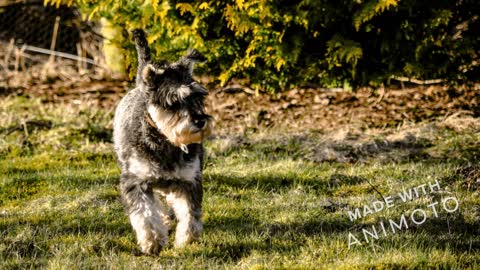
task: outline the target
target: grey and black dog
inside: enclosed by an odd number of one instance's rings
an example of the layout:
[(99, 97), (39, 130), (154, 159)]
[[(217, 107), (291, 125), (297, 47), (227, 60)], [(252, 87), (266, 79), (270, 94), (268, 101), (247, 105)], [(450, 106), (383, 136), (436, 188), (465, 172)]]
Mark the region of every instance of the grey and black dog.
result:
[(164, 197), (167, 204), (172, 210), (178, 222), (175, 235), (175, 247), (181, 247), (198, 238), (203, 230), (201, 221), (203, 148), (201, 143), (211, 130), (213, 122), (213, 118), (205, 113), (204, 99), (208, 91), (192, 78), (193, 67), (194, 63), (204, 61), (205, 57), (195, 50), (191, 50), (177, 61), (173, 63), (152, 61), (144, 31), (138, 29), (133, 31), (138, 57), (138, 68), (135, 88), (127, 93), (116, 109), (114, 123), (114, 143), (119, 165), (121, 166), (120, 188), (122, 200), (142, 251), (147, 254), (155, 254), (168, 244), (168, 232), (172, 223), (168, 208), (162, 202)]

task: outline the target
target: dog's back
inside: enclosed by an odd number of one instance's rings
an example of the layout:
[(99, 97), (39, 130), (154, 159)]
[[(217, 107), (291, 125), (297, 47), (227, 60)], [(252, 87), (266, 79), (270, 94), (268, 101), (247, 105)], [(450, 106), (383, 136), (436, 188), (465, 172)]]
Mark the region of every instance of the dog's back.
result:
[(140, 89), (141, 88), (135, 88), (127, 93), (122, 99), (118, 105), (115, 112), (114, 121), (113, 137), (114, 145), (118, 160), (122, 169), (125, 164), (125, 160), (128, 156), (134, 146), (136, 140), (142, 140), (141, 123), (139, 120), (145, 109), (144, 95)]

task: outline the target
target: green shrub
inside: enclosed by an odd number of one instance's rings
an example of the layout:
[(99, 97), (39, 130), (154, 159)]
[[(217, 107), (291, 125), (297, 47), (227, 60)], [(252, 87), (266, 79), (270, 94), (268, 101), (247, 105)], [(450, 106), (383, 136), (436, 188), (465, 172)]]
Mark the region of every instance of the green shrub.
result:
[(116, 42), (125, 50), (126, 62), (132, 70), (136, 66), (134, 48), (128, 32), (137, 27), (147, 29), (149, 42), (153, 44), (155, 55), (159, 58), (174, 59), (191, 46), (205, 53), (209, 61), (203, 72), (215, 75), (223, 85), (233, 78), (247, 78), (252, 87), (273, 91), (309, 83), (331, 87), (348, 85), (352, 86), (371, 85), (375, 86), (388, 81), (392, 75), (424, 79), (471, 80), (479, 77), (479, 56), (480, 40), (477, 32), (480, 27), (479, 13), (480, 3), (475, 0), (452, 1), (378, 0), (334, 1), (319, 0), (197, 1), (151, 1), (45, 0), (51, 4), (76, 4), (86, 17), (92, 19), (104, 18), (125, 31)]

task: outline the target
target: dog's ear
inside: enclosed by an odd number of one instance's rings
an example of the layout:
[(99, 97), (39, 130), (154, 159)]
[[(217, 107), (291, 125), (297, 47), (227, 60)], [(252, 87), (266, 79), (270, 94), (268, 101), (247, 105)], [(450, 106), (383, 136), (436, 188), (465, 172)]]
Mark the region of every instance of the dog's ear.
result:
[(189, 71), (190, 75), (194, 74), (193, 73), (194, 64), (197, 63), (204, 62), (207, 60), (205, 56), (195, 49), (189, 49), (186, 55), (182, 57), (179, 61), (179, 63), (187, 67)]
[(157, 67), (151, 64), (147, 64), (143, 69), (141, 75), (143, 82), (148, 86), (153, 86), (155, 77), (161, 75), (165, 72), (165, 69)]
[(187, 53), (188, 54), (183, 57), (185, 58), (192, 62), (204, 62), (207, 60), (206, 57), (197, 50), (195, 49), (189, 49)]

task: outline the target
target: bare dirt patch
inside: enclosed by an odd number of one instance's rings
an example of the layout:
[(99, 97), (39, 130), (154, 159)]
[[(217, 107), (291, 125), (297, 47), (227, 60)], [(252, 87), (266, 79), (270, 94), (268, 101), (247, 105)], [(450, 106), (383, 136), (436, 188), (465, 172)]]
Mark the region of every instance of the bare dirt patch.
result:
[[(284, 129), (291, 131), (316, 130), (332, 130), (349, 125), (354, 125), (366, 128), (377, 127), (394, 127), (407, 123), (441, 119), (446, 119), (453, 115), (466, 115), (471, 116), (469, 126), (476, 123), (480, 114), (480, 86), (469, 88), (463, 87), (451, 90), (446, 86), (432, 86), (430, 87), (417, 87), (405, 89), (388, 89), (382, 98), (374, 91), (367, 89), (361, 89), (355, 92), (336, 92), (326, 89), (296, 89), (273, 95), (262, 93), (257, 95), (247, 93), (243, 91), (229, 92), (221, 88), (211, 89), (207, 101), (208, 110), (216, 118), (216, 129), (218, 134), (240, 134), (265, 128)], [(129, 83), (122, 81), (58, 81), (51, 83), (34, 84), (28, 87), (15, 89), (15, 93), (39, 96), (46, 102), (81, 102), (88, 101), (106, 108), (114, 108), (119, 99), (129, 90)]]
[(396, 126), (405, 122), (416, 122), (445, 117), (460, 113), (476, 117), (480, 116), (480, 88), (464, 88), (450, 89), (446, 86), (433, 86), (429, 87), (417, 87), (405, 89), (388, 89), (381, 98), (376, 91), (361, 89), (355, 92), (336, 92), (326, 89), (296, 89), (272, 96), (267, 94), (253, 95), (244, 92), (228, 93), (224, 91), (215, 91), (210, 95), (209, 103), (214, 115), (221, 120), (219, 125), (229, 130), (244, 131), (249, 128), (270, 127), (284, 127), (295, 131), (308, 130), (329, 130), (348, 125), (357, 125), (368, 127)]

